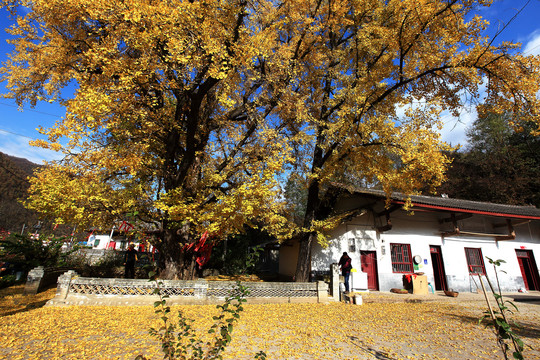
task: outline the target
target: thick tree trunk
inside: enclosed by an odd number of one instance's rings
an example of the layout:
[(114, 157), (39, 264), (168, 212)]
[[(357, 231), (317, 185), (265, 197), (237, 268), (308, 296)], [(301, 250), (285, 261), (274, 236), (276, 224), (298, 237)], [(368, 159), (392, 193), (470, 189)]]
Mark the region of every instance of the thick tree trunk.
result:
[(296, 271), (295, 276), (295, 281), (300, 282), (307, 282), (310, 280), (311, 264), (311, 250), (313, 242), (316, 238), (316, 233), (305, 233), (301, 235), (299, 247), (298, 259)]
[[(310, 280), (311, 262), (311, 249), (313, 242), (316, 238), (317, 234), (313, 232), (306, 232), (300, 235), (299, 253), (298, 255), (297, 266), (295, 274), (295, 282), (306, 282)], [(306, 207), (306, 212), (304, 220), (304, 228), (309, 229), (316, 218), (320, 205), (319, 192), (319, 181), (313, 180), (308, 189), (308, 195)]]
[[(168, 247), (169, 250), (165, 250), (160, 253), (160, 278), (165, 279), (170, 279), (193, 280), (197, 278), (195, 256), (193, 252), (186, 252), (182, 251), (178, 252), (174, 252)], [(176, 256), (173, 255), (176, 253)]]
[(162, 240), (158, 249), (160, 253), (159, 268), (160, 272), (158, 276), (162, 279), (174, 279), (191, 280), (195, 279), (197, 274), (196, 270), (195, 253), (191, 250), (185, 251), (181, 245), (181, 236), (177, 234), (177, 229), (169, 229), (165, 228)]

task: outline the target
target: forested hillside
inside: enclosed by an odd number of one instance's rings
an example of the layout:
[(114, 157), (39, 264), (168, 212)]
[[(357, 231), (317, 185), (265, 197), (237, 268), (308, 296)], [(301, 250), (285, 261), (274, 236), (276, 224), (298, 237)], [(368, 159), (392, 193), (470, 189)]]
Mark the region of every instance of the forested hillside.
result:
[(516, 132), (509, 125), (508, 114), (497, 115), (488, 113), (478, 118), (467, 132), (469, 145), (462, 151), (451, 154), (453, 162), (447, 174), (448, 180), (438, 189), (438, 193), (445, 193), (451, 197), (472, 200), (515, 205), (533, 205), (540, 208), (540, 137), (531, 135), (532, 128), (522, 128), (520, 132)]
[(20, 231), (23, 225), (32, 226), (37, 223), (37, 216), (35, 212), (28, 210), (22, 205), (20, 201), (25, 198), (29, 184), (27, 179), (39, 165), (33, 163), (25, 159), (14, 157), (0, 152), (0, 229), (12, 231)]

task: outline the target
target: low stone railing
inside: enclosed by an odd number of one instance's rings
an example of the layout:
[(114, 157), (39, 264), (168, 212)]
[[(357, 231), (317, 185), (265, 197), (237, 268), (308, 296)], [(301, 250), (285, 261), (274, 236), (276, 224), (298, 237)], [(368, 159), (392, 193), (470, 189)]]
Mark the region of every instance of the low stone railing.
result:
[[(221, 303), (235, 288), (237, 282), (227, 281), (215, 281), (197, 280), (193, 281), (171, 280), (159, 280), (159, 284), (141, 279), (109, 279), (80, 277), (75, 271), (70, 270), (59, 277), (57, 291), (55, 298), (49, 301), (48, 305), (140, 305), (151, 304), (160, 298), (154, 292), (158, 286), (162, 295), (168, 295), (167, 302), (173, 304), (212, 304)], [(242, 286), (247, 286), (250, 293), (246, 298), (249, 303), (275, 303), (328, 302), (328, 286), (324, 281), (309, 283), (259, 282), (242, 282)]]
[(35, 294), (53, 284), (57, 283), (57, 279), (64, 273), (66, 272), (67, 268), (57, 267), (53, 267), (47, 268), (40, 266), (29, 271), (23, 294)]

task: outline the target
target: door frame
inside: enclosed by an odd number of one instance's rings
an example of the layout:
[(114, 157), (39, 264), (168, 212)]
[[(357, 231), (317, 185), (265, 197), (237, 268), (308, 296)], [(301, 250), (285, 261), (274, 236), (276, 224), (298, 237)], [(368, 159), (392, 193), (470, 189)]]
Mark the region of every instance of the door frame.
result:
[[(516, 254), (526, 290), (533, 291), (540, 291), (540, 278), (536, 264), (533, 251), (524, 249), (516, 249)], [(520, 256), (520, 252), (526, 253), (526, 256)], [(529, 274), (529, 276), (526, 275)]]
[[(430, 245), (430, 252), (434, 279), (435, 285), (434, 283), (435, 290), (442, 290), (440, 291), (448, 290), (448, 286), (447, 283), (441, 246), (439, 245)], [(433, 260), (436, 258), (436, 261)]]

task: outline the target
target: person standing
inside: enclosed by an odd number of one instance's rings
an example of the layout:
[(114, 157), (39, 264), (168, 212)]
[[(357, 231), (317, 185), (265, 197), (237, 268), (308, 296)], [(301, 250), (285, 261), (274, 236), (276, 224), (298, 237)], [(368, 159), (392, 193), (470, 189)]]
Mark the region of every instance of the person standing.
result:
[(344, 280), (345, 289), (348, 294), (349, 291), (349, 282), (350, 274), (352, 267), (352, 259), (348, 256), (347, 252), (344, 252), (339, 261), (338, 264), (340, 266)]
[(134, 244), (130, 244), (127, 251), (126, 250), (124, 266), (125, 264), (125, 278), (129, 278), (133, 279), (135, 276), (135, 264), (138, 259), (137, 256), (137, 251), (135, 250), (135, 246)]

